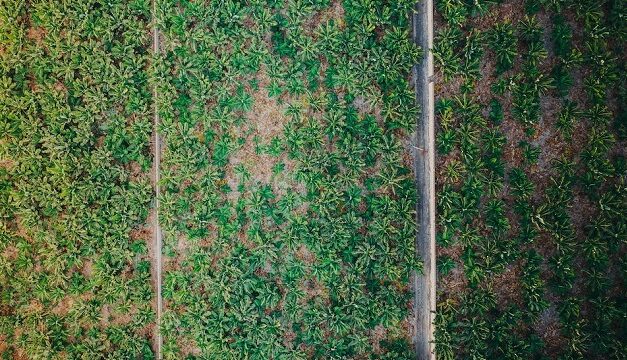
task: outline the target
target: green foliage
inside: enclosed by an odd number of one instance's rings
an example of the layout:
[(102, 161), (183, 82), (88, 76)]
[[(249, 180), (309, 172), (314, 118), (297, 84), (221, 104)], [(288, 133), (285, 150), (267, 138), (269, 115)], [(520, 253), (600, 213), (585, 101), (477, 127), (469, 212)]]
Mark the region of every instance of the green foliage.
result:
[(524, 161), (528, 164), (537, 164), (538, 160), (539, 157), (541, 153), (541, 149), (525, 141), (521, 141), (518, 146), (522, 149), (522, 153)]
[(450, 27), (445, 27), (436, 33), (436, 44), (433, 49), (434, 59), (446, 82), (450, 80), (455, 76), (461, 75), (469, 80), (473, 80), (478, 78), (480, 74), (479, 66), (483, 50), (481, 43), (483, 35), (480, 31), (473, 31), (467, 36), (462, 36), (462, 32), (459, 27)]
[(502, 106), (500, 102), (496, 99), (492, 99), (490, 102), (489, 114), (489, 118), (493, 123), (497, 125), (501, 123), (503, 121), (504, 115)]
[(436, 3), (436, 7), (438, 11), (442, 16), (446, 22), (457, 27), (465, 22), (468, 15), (468, 11), (466, 6), (463, 1), (459, 0), (437, 0)]
[[(422, 267), (415, 255), (415, 191), (412, 173), (403, 157), (403, 141), (414, 128), (417, 114), (414, 89), (410, 84), (410, 70), (422, 55), (410, 40), (408, 16), (414, 4), (410, 1), (377, 3), (351, 0), (333, 3), (329, 1), (249, 2), (224, 1), (192, 2), (158, 1), (160, 28), (164, 37), (163, 68), (160, 72), (160, 111), (164, 141), (161, 211), (165, 247), (176, 264), (165, 270), (164, 293), (167, 303), (163, 326), (165, 358), (182, 358), (185, 344), (192, 344), (199, 357), (268, 359), (355, 358), (410, 359), (413, 353), (404, 323), (410, 314), (409, 276)], [(371, 348), (371, 334), (378, 328), (386, 330), (376, 355)]]
[(578, 119), (582, 116), (581, 111), (577, 108), (577, 104), (571, 101), (566, 101), (560, 113), (557, 118), (556, 127), (560, 132), (564, 138), (569, 139), (572, 137), (575, 124)]
[[(624, 25), (619, 21), (626, 8), (618, 2), (566, 0), (530, 0), (487, 7), (487, 17), (474, 19), (471, 8), (482, 9), (480, 2), (439, 2), (436, 7), (445, 22), (437, 27), (434, 51), (436, 70), (442, 75), (436, 83), (437, 158), (437, 243), (442, 253), (437, 262), (440, 275), (435, 341), (437, 355), (443, 359), (598, 358), (620, 358), (624, 352), (624, 305), (624, 282), (616, 277), (617, 268), (624, 269), (625, 234), (624, 203), (625, 159), (621, 152), (624, 138), (624, 86), (618, 80), (623, 69), (616, 64), (623, 56)], [(560, 345), (542, 340), (546, 335), (538, 325), (552, 318), (553, 309), (557, 310)], [(459, 268), (449, 253), (459, 257)], [(553, 19), (549, 27), (542, 19)]]
[(3, 2), (0, 6), (0, 36), (2, 43), (0, 54), (0, 113), (0, 264), (0, 284), (2, 316), (0, 335), (3, 339), (2, 358), (26, 357), (36, 359), (69, 358), (154, 358), (151, 340), (144, 329), (155, 322), (151, 305), (153, 297), (145, 235), (141, 235), (149, 211), (152, 194), (148, 171), (153, 161), (148, 149), (152, 126), (150, 90), (148, 84), (149, 11), (146, 3), (112, 0), (106, 6), (89, 1), (65, 2), (33, 1)]
[(505, 22), (505, 23), (496, 24), (490, 32), (488, 38), (488, 43), (495, 55), (496, 59), (496, 70), (499, 74), (512, 69), (517, 53), (517, 38), (514, 26), (510, 23)]
[(572, 31), (570, 27), (566, 22), (564, 17), (558, 14), (553, 20), (553, 29), (552, 33), (554, 46), (555, 56), (563, 58), (568, 56), (572, 50)]
[(455, 268), (456, 264), (454, 260), (450, 257), (446, 256), (442, 256), (437, 259), (438, 263), (437, 264), (437, 270), (438, 274), (444, 276), (448, 275), (453, 268)]
[(434, 62), (438, 65), (438, 69), (442, 72), (445, 80), (450, 80), (460, 71), (462, 59), (459, 57), (458, 50), (458, 44), (461, 33), (460, 29), (456, 27), (445, 27), (437, 31), (436, 35), (436, 39), (433, 50)]

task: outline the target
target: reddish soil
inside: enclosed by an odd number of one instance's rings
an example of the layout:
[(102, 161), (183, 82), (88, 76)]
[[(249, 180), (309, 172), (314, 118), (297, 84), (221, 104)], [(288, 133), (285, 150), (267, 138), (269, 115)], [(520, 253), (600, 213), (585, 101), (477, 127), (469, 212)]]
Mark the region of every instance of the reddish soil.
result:
[(330, 20), (334, 20), (341, 29), (344, 25), (344, 9), (342, 5), (342, 1), (334, 0), (329, 8), (325, 10), (316, 13), (312, 16), (307, 18), (304, 23), (302, 27), (308, 35), (312, 36), (316, 39), (315, 33), (319, 27), (325, 24)]
[(559, 317), (554, 304), (551, 307), (541, 315), (539, 320), (535, 323), (534, 328), (535, 332), (542, 338), (546, 345), (546, 350), (547, 354), (552, 354), (551, 358), (556, 358), (559, 353), (564, 349), (567, 344), (561, 333), (561, 328), (559, 322)]
[(514, 304), (519, 307), (523, 307), (522, 298), (522, 294), (519, 281), (521, 274), (521, 264), (518, 262), (508, 266), (503, 272), (493, 276), (491, 280), (495, 285), (495, 289), (499, 289), (495, 292), (498, 303), (503, 311), (508, 305)]
[(43, 40), (46, 35), (46, 30), (40, 27), (30, 27), (27, 31), (27, 38), (37, 43), (37, 44), (41, 44)]
[[(271, 184), (274, 193), (280, 196), (285, 194), (286, 188), (296, 188), (300, 193), (304, 193), (303, 187), (287, 178), (285, 174), (292, 173), (296, 166), (295, 162), (287, 157), (285, 152), (278, 156), (256, 151), (256, 144), (265, 147), (269, 146), (274, 138), (282, 139), (285, 125), (289, 122), (289, 118), (285, 115), (287, 104), (280, 104), (274, 99), (269, 98), (267, 88), (271, 81), (263, 70), (255, 76), (258, 81), (259, 89), (251, 92), (254, 100), (252, 109), (246, 115), (247, 124), (236, 128), (236, 135), (245, 139), (244, 145), (230, 156), (226, 179), (229, 186), (233, 191), (227, 197), (234, 203), (240, 196), (238, 189), (240, 182), (239, 176), (234, 171), (239, 166), (244, 166), (250, 175), (250, 181), (245, 185), (248, 189), (250, 184)], [(272, 169), (279, 164), (284, 164), (285, 168), (281, 174), (274, 174)]]
[(459, 297), (465, 292), (468, 287), (468, 281), (465, 275), (461, 256), (464, 248), (459, 244), (447, 247), (436, 246), (437, 257), (448, 256), (456, 262), (456, 267), (451, 270), (446, 276), (438, 276), (437, 285), (438, 300), (449, 299), (459, 300)]
[(68, 314), (72, 308), (75, 302), (74, 298), (70, 296), (66, 296), (50, 311), (56, 315), (60, 316), (64, 316)]
[(305, 264), (310, 265), (314, 264), (316, 262), (316, 258), (315, 254), (310, 251), (307, 247), (306, 245), (302, 244), (299, 248), (296, 253), (296, 257), (305, 263)]
[[(9, 170), (13, 168), (16, 164), (15, 161), (14, 161), (10, 159), (0, 159), (0, 168), (7, 170)], [(0, 144), (1, 144), (4, 142), (2, 141)]]
[(372, 345), (373, 351), (376, 354), (381, 354), (380, 341), (385, 340), (387, 336), (387, 332), (385, 328), (381, 325), (377, 325), (371, 332), (370, 340)]

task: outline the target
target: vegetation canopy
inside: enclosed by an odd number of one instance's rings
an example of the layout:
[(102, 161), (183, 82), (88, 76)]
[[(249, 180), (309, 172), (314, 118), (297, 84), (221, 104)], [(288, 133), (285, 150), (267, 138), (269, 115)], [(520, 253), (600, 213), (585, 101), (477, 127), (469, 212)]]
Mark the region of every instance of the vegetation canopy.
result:
[(626, 226), (625, 108), (624, 52), (626, 7), (619, 1), (569, 0), (475, 1), (437, 0), (436, 5), (436, 40), (433, 53), (436, 64), (437, 184), (438, 298), (435, 341), (438, 359), (622, 359), (626, 351)]
[[(408, 146), (418, 112), (409, 72), (422, 53), (409, 39), (409, 18), (414, 2), (347, 0), (243, 1), (93, 0), (67, 1), (22, 0), (0, 2), (0, 339), (1, 358), (58, 359), (155, 359), (157, 329), (164, 336), (162, 354), (165, 359), (278, 359), (341, 358), (412, 359), (410, 275), (422, 267), (414, 252), (416, 194)], [(158, 222), (164, 233), (162, 293), (164, 308), (160, 329), (156, 328), (155, 250), (151, 233)], [(154, 131), (162, 140), (160, 183), (154, 184)], [(158, 27), (158, 52), (152, 52), (152, 27)], [(160, 190), (158, 217), (154, 207), (156, 185)], [(158, 128), (152, 127), (155, 110), (159, 117)]]

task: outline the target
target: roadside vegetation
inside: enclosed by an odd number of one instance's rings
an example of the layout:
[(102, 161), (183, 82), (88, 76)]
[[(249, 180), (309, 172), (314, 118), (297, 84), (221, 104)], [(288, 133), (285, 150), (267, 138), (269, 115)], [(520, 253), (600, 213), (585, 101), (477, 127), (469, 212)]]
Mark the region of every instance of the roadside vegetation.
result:
[(616, 1), (578, 0), (477, 1), (437, 0), (435, 53), (436, 71), (438, 249), (438, 305), (436, 325), (436, 351), (440, 359), (580, 359), (621, 359), (627, 351), (626, 264), (627, 215), (625, 104), (625, 2)]

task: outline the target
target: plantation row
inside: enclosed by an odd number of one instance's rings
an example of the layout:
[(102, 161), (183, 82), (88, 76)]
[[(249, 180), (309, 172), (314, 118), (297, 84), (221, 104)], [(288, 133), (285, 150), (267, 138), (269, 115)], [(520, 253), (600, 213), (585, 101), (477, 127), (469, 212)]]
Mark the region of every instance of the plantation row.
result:
[[(297, 1), (156, 1), (154, 11), (146, 0), (0, 1), (0, 357), (10, 359), (151, 359), (157, 356), (155, 252), (153, 234), (157, 221), (163, 231), (163, 316), (161, 320), (164, 359), (271, 359), (344, 358), (413, 359), (410, 275), (422, 265), (414, 254), (416, 197), (408, 141), (418, 113), (409, 81), (411, 67), (422, 54), (409, 40), (409, 15), (414, 1), (313, 0)], [(150, 140), (156, 130), (161, 138), (160, 184), (155, 184), (154, 144)], [(159, 29), (158, 53), (151, 52), (153, 24)], [(160, 190), (158, 216), (154, 208), (156, 185)], [(155, 111), (160, 120), (157, 130), (152, 124)]]
[(436, 352), (440, 359), (623, 359), (627, 351), (627, 260), (626, 255), (627, 223), (626, 156), (625, 77), (624, 46), (627, 34), (624, 19), (627, 9), (622, 1), (570, 0), (482, 1), (437, 0), (435, 47), (437, 146), (438, 302), (436, 320)]
[(107, 357), (112, 359), (153, 358), (150, 335), (154, 330), (153, 290), (150, 279), (151, 267), (149, 256), (150, 230), (144, 228), (153, 194), (149, 173), (152, 161), (149, 148), (151, 101), (147, 68), (150, 60), (149, 9), (142, 2), (110, 1), (106, 8), (96, 1), (0, 1), (0, 356), (4, 359), (95, 359)]

